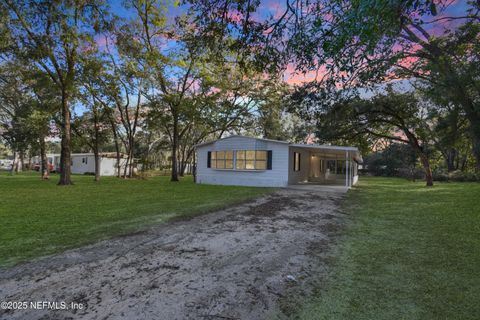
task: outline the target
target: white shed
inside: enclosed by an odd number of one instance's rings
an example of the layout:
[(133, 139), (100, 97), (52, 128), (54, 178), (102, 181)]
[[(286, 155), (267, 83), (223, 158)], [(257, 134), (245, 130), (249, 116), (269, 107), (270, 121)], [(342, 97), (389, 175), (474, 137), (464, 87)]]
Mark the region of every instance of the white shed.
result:
[(249, 186), (276, 187), (285, 187), (291, 184), (313, 184), (342, 185), (349, 187), (356, 183), (358, 179), (358, 163), (362, 162), (358, 148), (326, 145), (300, 144), (294, 144), (283, 141), (255, 138), (235, 135), (218, 140), (197, 145), (196, 150), (198, 155), (196, 176), (196, 182), (202, 184), (238, 185)]

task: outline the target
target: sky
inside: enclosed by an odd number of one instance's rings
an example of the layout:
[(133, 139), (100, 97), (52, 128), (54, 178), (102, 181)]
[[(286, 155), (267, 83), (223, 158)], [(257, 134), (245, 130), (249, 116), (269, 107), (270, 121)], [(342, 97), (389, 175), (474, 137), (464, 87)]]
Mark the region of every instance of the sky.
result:
[[(258, 9), (251, 18), (261, 21), (272, 17), (277, 18), (285, 11), (286, 5), (285, 0), (262, 0)], [(298, 85), (315, 80), (316, 76), (322, 76), (322, 70), (309, 72), (305, 74), (295, 72), (295, 65), (289, 63), (283, 75), (283, 79), (289, 84), (294, 85)], [(439, 13), (436, 17), (431, 17), (432, 20), (448, 16), (457, 16), (465, 14), (467, 6), (467, 0), (448, 0), (445, 2), (441, 1), (446, 5), (438, 7)], [(452, 21), (443, 20), (439, 22), (425, 25), (426, 30), (435, 35), (440, 35), (445, 32), (445, 28), (455, 28), (455, 26), (462, 22), (458, 20)], [(121, 5), (121, 1), (115, 0), (110, 0), (110, 5), (115, 14), (128, 19), (130, 12)], [(167, 12), (167, 16), (172, 19), (186, 11), (188, 7), (184, 6), (180, 6), (170, 5)], [(231, 12), (231, 17), (237, 17), (239, 13)], [(175, 44), (169, 44), (173, 46)]]

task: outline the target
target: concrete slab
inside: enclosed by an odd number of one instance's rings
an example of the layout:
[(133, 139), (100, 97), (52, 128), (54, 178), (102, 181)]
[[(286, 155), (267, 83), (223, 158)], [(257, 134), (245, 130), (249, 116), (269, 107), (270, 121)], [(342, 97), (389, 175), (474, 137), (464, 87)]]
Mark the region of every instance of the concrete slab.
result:
[(328, 185), (312, 184), (306, 183), (304, 184), (294, 184), (288, 185), (288, 189), (300, 190), (309, 191), (320, 192), (318, 193), (326, 192), (345, 193), (347, 192), (349, 188), (339, 185)]

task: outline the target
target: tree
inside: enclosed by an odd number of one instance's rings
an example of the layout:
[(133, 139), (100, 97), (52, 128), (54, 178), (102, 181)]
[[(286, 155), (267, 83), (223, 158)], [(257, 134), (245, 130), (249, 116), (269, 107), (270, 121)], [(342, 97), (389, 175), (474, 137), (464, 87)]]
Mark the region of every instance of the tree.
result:
[(14, 163), (12, 167), (12, 173), (23, 169), (23, 157), (32, 139), (31, 132), (27, 126), (25, 119), (30, 115), (33, 109), (33, 102), (28, 88), (23, 81), (22, 75), (13, 63), (5, 63), (1, 66), (0, 73), (0, 109), (2, 132), (2, 138), (14, 153)]
[(262, 136), (265, 138), (277, 140), (286, 140), (290, 139), (290, 135), (284, 121), (286, 117), (287, 109), (286, 104), (284, 100), (285, 96), (289, 93), (288, 86), (280, 81), (279, 79), (272, 77), (273, 78), (262, 81), (256, 93), (254, 91), (257, 111), (258, 113), (258, 125)]
[(414, 177), (414, 171), (417, 159), (418, 158), (416, 152), (412, 149), (410, 145), (401, 143), (394, 142), (388, 144), (384, 149), (373, 152), (364, 156), (363, 158), (364, 162), (364, 166), (368, 168), (368, 172), (375, 175), (398, 176), (406, 176), (404, 171), (408, 172), (410, 177)]
[[(449, 10), (455, 1), (411, 0), (406, 1), (372, 0), (286, 0), (282, 11), (271, 17), (260, 21), (252, 18), (260, 3), (252, 1), (204, 1), (190, 0), (192, 7), (199, 12), (198, 16), (207, 34), (212, 28), (235, 38), (237, 45), (254, 55), (261, 66), (276, 70), (285, 68), (286, 64), (293, 61), (297, 70), (303, 72), (317, 71), (315, 77), (319, 84), (333, 88), (361, 87), (398, 78), (414, 78), (422, 80), (425, 84), (442, 88), (441, 94), (462, 108), (470, 124), (469, 128), (478, 171), (480, 167), (480, 117), (478, 72), (479, 64), (479, 40), (480, 4), (477, 0), (464, 3), (465, 11)], [(237, 12), (237, 19), (229, 19), (228, 12)], [(444, 27), (446, 22), (453, 27)]]
[[(134, 18), (122, 27), (117, 39), (119, 51), (127, 55), (132, 63), (140, 67), (143, 74), (148, 76), (151, 89), (143, 93), (149, 102), (150, 114), (156, 117), (170, 141), (172, 165), (171, 181), (178, 181), (179, 172), (183, 171), (184, 165), (193, 153), (193, 144), (186, 139), (197, 141), (203, 139), (210, 134), (216, 133), (220, 134), (238, 124), (245, 109), (252, 105), (245, 96), (239, 94), (243, 89), (238, 80), (248, 76), (239, 72), (237, 53), (228, 47), (224, 48), (216, 46), (216, 38), (200, 33), (196, 21), (189, 15), (176, 18), (173, 24), (167, 25), (166, 8), (168, 3), (152, 0), (148, 1), (133, 1), (130, 5), (134, 13)], [(202, 119), (212, 123), (208, 118), (222, 119), (214, 126), (206, 126), (199, 130), (191, 126), (198, 126)], [(230, 83), (225, 82), (228, 78)]]
[(61, 171), (59, 185), (68, 185), (72, 183), (71, 178), (71, 106), (78, 90), (77, 73), (81, 52), (93, 46), (94, 35), (107, 26), (109, 16), (104, 1), (95, 1), (91, 0), (81, 1), (54, 1), (4, 0), (1, 5), (2, 11), (8, 12), (9, 19), (6, 25), (8, 29), (8, 42), (2, 47), (3, 51), (44, 71), (49, 75), (61, 99), (61, 115), (60, 124), (62, 132), (60, 171)]
[(107, 115), (101, 104), (94, 99), (92, 99), (84, 104), (89, 106), (89, 110), (85, 112), (80, 116), (76, 118), (72, 124), (74, 132), (88, 147), (94, 153), (95, 171), (95, 176), (94, 181), (100, 181), (100, 156), (102, 145), (108, 140), (108, 133), (110, 130), (110, 126)]
[[(370, 99), (348, 98), (339, 101), (335, 98), (331, 104), (322, 102), (323, 96), (316, 99), (313, 95), (306, 99), (300, 99), (300, 111), (309, 110), (311, 117), (317, 122), (317, 136), (329, 141), (340, 138), (349, 141), (355, 140), (361, 137), (368, 140), (372, 137), (376, 139), (382, 139), (409, 144), (419, 157), (425, 172), (427, 186), (433, 186), (433, 178), (427, 151), (430, 141), (428, 125), (425, 121), (427, 116), (425, 107), (423, 107), (413, 93), (398, 93), (388, 86), (384, 94), (377, 94)], [(305, 106), (306, 100), (310, 106)]]

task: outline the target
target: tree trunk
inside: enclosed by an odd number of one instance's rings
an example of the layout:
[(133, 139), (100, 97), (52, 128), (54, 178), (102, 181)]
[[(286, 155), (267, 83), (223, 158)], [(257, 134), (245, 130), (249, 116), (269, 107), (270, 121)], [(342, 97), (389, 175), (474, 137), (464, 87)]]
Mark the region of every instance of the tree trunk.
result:
[(458, 156), (457, 150), (454, 148), (450, 148), (452, 149), (447, 150), (445, 158), (445, 162), (447, 167), (447, 171), (450, 172), (455, 171), (457, 168), (455, 164)]
[(433, 186), (433, 177), (431, 169), (428, 158), (423, 152), (420, 152), (419, 155), (421, 161), (425, 172), (426, 186)]
[(19, 160), (16, 171), (18, 172), (22, 172), (24, 167), (24, 152), (25, 151), (21, 150), (19, 152)]
[(60, 173), (60, 179), (57, 185), (69, 185), (73, 184), (71, 180), (71, 130), (70, 111), (68, 102), (68, 98), (64, 89), (62, 95), (62, 109), (63, 123), (61, 143)]
[(95, 172), (95, 177), (94, 181), (97, 182), (100, 180), (100, 158), (98, 150), (99, 149), (95, 150), (94, 151)]
[(192, 166), (193, 164), (192, 170), (193, 180), (195, 184), (196, 182), (196, 152), (194, 152), (193, 155), (193, 161)]
[(99, 144), (99, 122), (98, 111), (95, 104), (94, 103), (93, 109), (94, 129), (94, 133), (95, 137), (93, 142), (95, 169), (95, 176), (94, 181), (97, 182), (100, 180), (100, 167)]
[(45, 179), (49, 179), (49, 165), (48, 160), (46, 154), (45, 138), (43, 137), (42, 136), (39, 140), (40, 147), (41, 165), (41, 178), (47, 180)]
[(480, 172), (480, 119), (476, 125), (478, 126), (475, 128), (472, 127), (471, 132), (472, 130), (472, 151), (475, 158), (476, 163), (475, 164), (475, 170), (476, 172)]
[(178, 119), (176, 119), (176, 115), (174, 114), (173, 130), (172, 149), (172, 156), (171, 154), (172, 159), (171, 180), (172, 182), (176, 182), (179, 181), (178, 176), (177, 156), (178, 140)]
[(11, 165), (10, 174), (12, 175), (16, 172), (17, 160), (18, 162), (17, 157), (17, 153), (18, 152), (14, 151), (13, 158), (12, 167)]
[(116, 153), (116, 158), (117, 162), (116, 167), (117, 165), (117, 177), (120, 178), (121, 176), (121, 172), (120, 153), (120, 149), (117, 135), (115, 122), (114, 121), (113, 116), (110, 115), (109, 118), (112, 130), (114, 141)]
[(402, 128), (402, 129), (407, 137), (410, 144), (420, 158), (423, 167), (425, 172), (426, 186), (428, 187), (433, 186), (433, 177), (428, 157), (427, 156), (424, 151), (415, 135), (410, 132), (407, 128)]
[(134, 149), (133, 151), (134, 145), (134, 138), (132, 135), (130, 138), (129, 144), (130, 142), (129, 159), (130, 159), (129, 166), (128, 170), (129, 170), (128, 174), (129, 178), (132, 178), (133, 176), (133, 171), (134, 153)]

